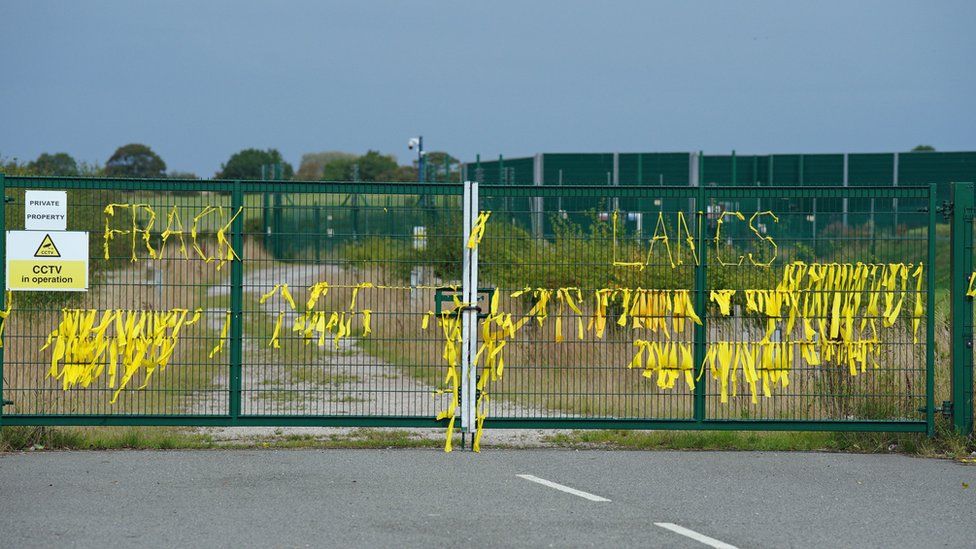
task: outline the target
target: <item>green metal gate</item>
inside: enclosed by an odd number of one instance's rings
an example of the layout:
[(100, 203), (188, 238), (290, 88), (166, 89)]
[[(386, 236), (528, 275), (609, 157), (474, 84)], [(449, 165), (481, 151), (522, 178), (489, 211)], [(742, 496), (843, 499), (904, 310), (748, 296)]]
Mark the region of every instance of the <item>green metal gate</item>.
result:
[[(433, 309), (440, 280), (452, 281), (460, 269), (451, 256), (435, 254), (460, 247), (461, 233), (443, 213), (460, 208), (460, 185), (365, 184), (0, 177), (8, 201), (4, 210), (6, 229), (22, 230), (25, 189), (68, 190), (68, 229), (90, 232), (90, 288), (88, 292), (15, 292), (3, 336), (3, 411), (0, 420), (5, 425), (323, 425), (444, 426), (447, 422), (434, 419), (446, 396), (432, 395), (442, 376), (440, 338), (435, 329), (421, 330), (426, 311)], [(67, 355), (52, 367), (59, 329), (70, 316), (92, 314), (97, 326), (107, 312), (138, 323), (178, 322), (182, 311), (187, 311), (176, 338), (164, 327), (160, 348), (176, 341), (169, 361), (149, 374), (144, 365), (124, 384), (123, 344), (113, 374), (110, 353), (119, 328), (111, 320), (105, 334), (110, 348), (96, 357), (100, 365), (72, 364)], [(270, 187), (297, 216), (270, 235), (263, 230), (264, 196)], [(143, 336), (130, 337), (128, 346), (149, 345), (145, 360), (158, 358)], [(347, 206), (351, 201), (360, 203), (355, 213)]]
[[(90, 290), (84, 294), (15, 292), (3, 335), (3, 425), (352, 425), (442, 427), (463, 410), (466, 430), (482, 419), (487, 428), (783, 429), (934, 431), (934, 335), (935, 193), (933, 187), (736, 187), (480, 185), (464, 209), (465, 184), (437, 184), (142, 180), (0, 177), (7, 230), (22, 229), (25, 189), (65, 189), (69, 199), (68, 230), (90, 231)], [(874, 199), (918, 205), (900, 229), (815, 221), (857, 211)], [(455, 339), (452, 322), (477, 309), (478, 327)], [(264, 218), (267, 192), (282, 196), (270, 235)], [(447, 376), (452, 358), (464, 347), (460, 378)], [(829, 299), (851, 319), (815, 304)], [(137, 358), (110, 358), (135, 347)], [(59, 344), (77, 354), (57, 358)], [(463, 281), (484, 290), (479, 300)], [(484, 236), (471, 237), (481, 222)]]
[[(480, 249), (480, 284), (501, 288), (503, 309), (526, 313), (549, 291), (550, 306), (545, 321), (529, 323), (506, 345), (506, 372), (493, 391), (486, 427), (690, 429), (872, 430), (934, 432), (934, 294), (935, 230), (933, 187), (799, 187), (481, 186), (481, 209), (492, 212)], [(840, 301), (862, 292), (860, 308), (852, 308), (855, 335), (875, 328), (884, 333), (875, 343), (855, 337), (821, 344), (815, 336), (806, 344), (799, 318), (791, 325), (787, 312), (774, 318), (760, 307), (750, 310), (750, 301), (774, 290), (798, 261), (808, 267), (837, 265), (836, 273), (863, 263), (865, 286), (832, 292)], [(917, 206), (902, 216), (920, 228), (908, 231), (836, 224), (816, 229), (816, 216), (838, 217), (843, 203), (868, 204), (873, 199), (894, 199)], [(781, 370), (766, 397), (762, 379), (751, 389), (742, 367), (713, 376), (709, 365), (723, 349), (734, 356), (739, 353), (785, 352)], [(869, 285), (896, 264), (911, 282), (910, 292), (904, 292), (904, 313), (884, 327), (880, 312), (867, 312), (870, 296), (887, 290)], [(860, 360), (854, 375), (849, 357), (824, 357), (825, 348), (871, 349), (866, 370)], [(633, 302), (638, 294), (666, 302), (633, 322)], [(676, 328), (676, 301), (689, 302), (702, 324), (693, 323), (683, 312), (680, 332)], [(604, 307), (609, 320), (603, 331), (590, 329), (594, 308)], [(648, 353), (659, 363), (662, 349), (677, 356), (676, 366), (649, 365)], [(794, 295), (827, 294), (827, 289), (802, 283)], [(818, 347), (817, 365), (801, 359), (800, 347)], [(555, 297), (564, 288), (583, 314), (574, 311), (568, 299)], [(803, 207), (814, 198), (822, 199), (818, 212)], [(723, 292), (730, 311), (720, 310)], [(865, 213), (848, 204), (848, 212)], [(543, 211), (558, 212), (542, 220)]]

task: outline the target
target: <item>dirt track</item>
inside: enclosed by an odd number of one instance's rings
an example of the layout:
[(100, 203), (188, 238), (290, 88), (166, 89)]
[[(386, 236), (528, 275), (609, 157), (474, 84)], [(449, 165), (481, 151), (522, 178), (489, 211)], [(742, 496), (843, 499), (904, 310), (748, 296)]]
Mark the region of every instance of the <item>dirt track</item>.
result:
[[(318, 415), (435, 416), (444, 397), (435, 400), (435, 388), (409, 375), (396, 366), (366, 352), (357, 336), (340, 339), (338, 351), (329, 340), (325, 346), (307, 345), (300, 352), (300, 363), (268, 347), (267, 342), (245, 331), (243, 346), (245, 364), (242, 379), (242, 412), (251, 415)], [(266, 268), (245, 270), (244, 292), (255, 300), (278, 284), (286, 283), (297, 292), (318, 282), (349, 278), (340, 266), (329, 264), (317, 265), (275, 263)], [(262, 438), (297, 434), (324, 437), (349, 432), (347, 428), (304, 427), (223, 427), (202, 429), (218, 439), (231, 440)], [(485, 443), (531, 445), (541, 445), (544, 432), (535, 430), (497, 430), (485, 436)], [(516, 416), (532, 414), (528, 410), (510, 403), (494, 402), (495, 413)], [(273, 323), (284, 302), (277, 296), (262, 304), (268, 323)], [(197, 400), (189, 413), (204, 413), (219, 407), (214, 401)], [(444, 434), (441, 429), (410, 429), (418, 437), (442, 438)], [(226, 389), (229, 383), (225, 373), (212, 380), (216, 389)], [(212, 296), (227, 295), (228, 286), (213, 286), (208, 293)], [(287, 310), (282, 326), (290, 326), (299, 313)], [(218, 320), (221, 315), (206, 315)], [(221, 327), (213, 324), (212, 329), (218, 331)]]

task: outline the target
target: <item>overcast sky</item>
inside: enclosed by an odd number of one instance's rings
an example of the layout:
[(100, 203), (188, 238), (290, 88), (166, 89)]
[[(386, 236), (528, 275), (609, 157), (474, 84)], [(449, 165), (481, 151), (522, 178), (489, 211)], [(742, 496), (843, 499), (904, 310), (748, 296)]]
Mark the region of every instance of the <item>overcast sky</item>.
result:
[(428, 150), (447, 150), (464, 160), (545, 152), (703, 151), (716, 153), (905, 151), (922, 142), (944, 150), (976, 150), (976, 5), (975, 1), (703, 2), (591, 2), (265, 1), (108, 2), (0, 0), (0, 157), (30, 160), (42, 152), (68, 152), (80, 160), (104, 163), (117, 146), (131, 142), (147, 143), (174, 169), (210, 177), (233, 152), (248, 147), (277, 147), (296, 167), (303, 152), (380, 149), (408, 163), (407, 138), (423, 133)]

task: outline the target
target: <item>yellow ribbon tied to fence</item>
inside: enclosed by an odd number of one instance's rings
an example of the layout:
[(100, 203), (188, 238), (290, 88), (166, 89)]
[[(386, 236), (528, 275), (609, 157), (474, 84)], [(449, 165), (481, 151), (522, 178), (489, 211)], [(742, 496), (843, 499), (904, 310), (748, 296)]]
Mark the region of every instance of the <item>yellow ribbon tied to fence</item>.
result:
[(12, 310), (12, 292), (8, 290), (6, 293), (6, 309), (0, 312), (0, 348), (4, 347), (3, 346), (3, 335), (7, 320)]
[(212, 358), (222, 352), (225, 346), (229, 331), (231, 320), (231, 313), (228, 309), (225, 313), (225, 317), (217, 343), (211, 351), (208, 356)]
[(729, 316), (731, 313), (731, 298), (737, 291), (733, 289), (725, 289), (721, 290), (710, 290), (710, 300), (719, 306), (720, 313), (725, 316)]
[(454, 311), (442, 313), (438, 319), (438, 323), (442, 329), (445, 342), (442, 357), (447, 362), (448, 367), (442, 387), (435, 391), (436, 395), (448, 394), (449, 400), (447, 407), (439, 412), (436, 417), (437, 420), (448, 419), (447, 432), (444, 451), (451, 452), (458, 399), (460, 380), (458, 370), (458, 365), (460, 361), (461, 345), (461, 308), (459, 307)]
[(473, 226), (467, 241), (467, 246), (470, 250), (476, 248), (484, 236), (486, 228), (486, 224), (491, 214), (491, 211), (480, 212)]
[[(60, 381), (65, 391), (77, 386), (88, 387), (108, 369), (108, 386), (115, 390), (110, 402), (115, 403), (120, 393), (140, 370), (145, 374), (140, 390), (146, 387), (155, 372), (166, 368), (176, 348), (181, 328), (197, 323), (201, 315), (201, 310), (194, 311), (192, 319), (186, 320), (190, 311), (186, 309), (174, 309), (167, 311), (142, 311), (104, 310), (99, 317), (97, 310), (65, 309), (57, 329), (50, 333), (41, 351), (51, 348), (51, 364), (48, 375)], [(120, 364), (122, 368), (121, 380), (117, 377)]]

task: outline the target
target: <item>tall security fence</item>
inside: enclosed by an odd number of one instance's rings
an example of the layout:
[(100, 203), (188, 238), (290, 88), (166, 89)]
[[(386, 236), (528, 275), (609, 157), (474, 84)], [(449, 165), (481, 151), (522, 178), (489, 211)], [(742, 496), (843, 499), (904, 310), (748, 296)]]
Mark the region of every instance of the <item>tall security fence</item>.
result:
[[(936, 184), (939, 201), (950, 199), (949, 182), (976, 180), (976, 152), (931, 152), (740, 155), (686, 152), (682, 153), (541, 153), (530, 157), (486, 159), (464, 164), (465, 178), (492, 184), (554, 186), (587, 184), (605, 186), (744, 186), (757, 187), (798, 186), (855, 188), (860, 187), (892, 187)], [(924, 225), (913, 225), (917, 220), (911, 214), (924, 204), (892, 198), (840, 199), (835, 204), (823, 196), (791, 201), (789, 207), (808, 212), (809, 220), (800, 219), (790, 228), (782, 227), (780, 232), (795, 231), (798, 236), (811, 235), (829, 239), (839, 228), (852, 226), (897, 234)], [(769, 205), (778, 211), (788, 204)]]
[[(8, 285), (3, 332), (3, 425), (347, 425), (445, 427), (479, 434), (482, 428), (800, 429), (912, 431), (933, 433), (937, 414), (962, 408), (942, 405), (943, 383), (935, 361), (939, 326), (947, 326), (935, 289), (939, 204), (934, 186), (869, 187), (517, 185), (138, 180), (6, 177), (4, 219), (9, 235), (4, 265)], [(56, 270), (70, 253), (57, 247), (69, 237), (57, 228), (23, 231), (32, 211), (26, 191), (67, 190), (67, 231), (85, 232), (88, 291), (63, 292), (64, 277), (24, 269)], [(916, 205), (899, 213), (911, 229), (895, 232), (841, 226), (829, 235), (792, 230), (816, 216), (863, 215), (871, 203), (896, 201)], [(267, 209), (280, 209), (280, 221), (268, 230)]]

